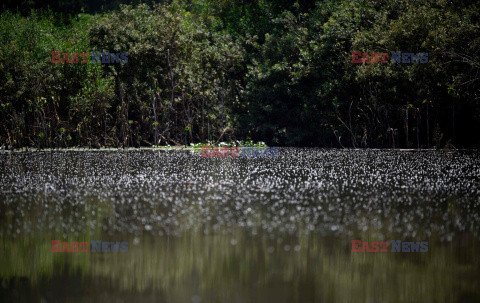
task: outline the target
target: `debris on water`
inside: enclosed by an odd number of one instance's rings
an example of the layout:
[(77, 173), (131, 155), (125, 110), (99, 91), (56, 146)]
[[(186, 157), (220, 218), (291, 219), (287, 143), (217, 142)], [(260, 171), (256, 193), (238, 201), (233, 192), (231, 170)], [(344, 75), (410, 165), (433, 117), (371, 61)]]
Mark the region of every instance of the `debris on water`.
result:
[[(134, 245), (138, 244), (142, 232), (161, 237), (181, 235), (185, 231), (199, 229), (207, 234), (219, 232), (229, 234), (241, 228), (253, 236), (281, 238), (287, 235), (316, 233), (327, 236), (352, 235), (374, 230), (380, 239), (393, 236), (422, 238), (434, 234), (440, 239), (451, 242), (458, 233), (471, 232), (480, 237), (480, 198), (480, 158), (477, 151), (458, 151), (448, 154), (439, 151), (417, 152), (366, 150), (332, 150), (284, 148), (279, 150), (281, 157), (241, 158), (216, 159), (202, 157), (195, 153), (161, 153), (145, 150), (112, 151), (28, 152), (0, 155), (0, 205), (4, 218), (0, 225), (0, 234), (16, 236), (43, 231), (64, 235), (100, 232), (130, 234), (135, 236)], [(237, 240), (232, 239), (230, 243), (235, 246)]]

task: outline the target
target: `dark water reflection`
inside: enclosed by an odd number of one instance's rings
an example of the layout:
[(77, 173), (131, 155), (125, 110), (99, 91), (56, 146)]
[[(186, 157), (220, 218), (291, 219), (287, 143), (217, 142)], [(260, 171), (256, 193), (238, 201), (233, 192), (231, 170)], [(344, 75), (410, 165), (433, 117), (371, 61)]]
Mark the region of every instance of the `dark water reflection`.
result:
[[(474, 151), (453, 152), (355, 151), (308, 149), (281, 149), (278, 158), (204, 158), (193, 152), (123, 151), (0, 153), (0, 301), (57, 302), (324, 302), (435, 302), (480, 301), (480, 154)], [(398, 240), (430, 242), (428, 253), (352, 253), (350, 240), (368, 241)], [(51, 253), (51, 242), (54, 238), (64, 241), (129, 241), (129, 250), (124, 253)]]

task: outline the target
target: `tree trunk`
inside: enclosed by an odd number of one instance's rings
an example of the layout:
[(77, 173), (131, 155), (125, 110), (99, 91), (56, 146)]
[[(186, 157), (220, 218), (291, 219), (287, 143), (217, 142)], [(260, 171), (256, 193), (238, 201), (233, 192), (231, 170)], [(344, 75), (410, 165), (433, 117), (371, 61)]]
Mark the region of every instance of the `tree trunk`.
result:
[(157, 145), (158, 143), (158, 125), (156, 109), (156, 96), (154, 95), (152, 102), (154, 104), (152, 104), (154, 116), (155, 125), (154, 136), (154, 145)]
[(406, 143), (405, 145), (408, 150), (409, 145), (408, 130), (408, 106), (407, 104), (405, 115), (406, 115), (405, 118), (405, 130), (406, 134), (405, 135)]
[(452, 143), (455, 143), (455, 101), (453, 102), (452, 117)]
[(353, 104), (353, 100), (350, 104), (349, 109), (349, 130), (351, 135), (353, 147), (356, 148), (356, 143), (355, 138), (352, 127), (351, 120), (351, 108)]
[(220, 96), (221, 94), (222, 108), (222, 131), (223, 131), (225, 123), (224, 107), (224, 101), (223, 92), (221, 92)]
[[(170, 72), (171, 84), (171, 97), (170, 104), (167, 110), (167, 123), (169, 123), (170, 119), (170, 110), (172, 110), (174, 102), (174, 91), (175, 87), (173, 74), (173, 70), (170, 58), (170, 51), (168, 48), (167, 53), (167, 58)], [(167, 139), (170, 139), (169, 133), (166, 134)], [(176, 116), (175, 118), (175, 127), (176, 125)]]
[(392, 128), (392, 148), (396, 149), (395, 148), (395, 132)]
[(429, 100), (426, 104), (427, 108), (426, 109), (426, 124), (427, 140), (427, 148), (431, 147), (430, 146), (430, 142), (429, 125)]
[(104, 126), (104, 144), (105, 148), (107, 146), (106, 142), (107, 138), (107, 113), (105, 108), (104, 113), (105, 111)]
[(420, 134), (420, 109), (418, 108), (417, 110), (416, 125), (417, 130), (416, 128), (417, 145), (417, 149), (421, 148), (420, 147), (420, 142), (419, 144), (420, 140), (419, 138)]
[(202, 121), (201, 138), (202, 142), (206, 141), (205, 140), (204, 131), (204, 110), (205, 96), (203, 96), (202, 103)]

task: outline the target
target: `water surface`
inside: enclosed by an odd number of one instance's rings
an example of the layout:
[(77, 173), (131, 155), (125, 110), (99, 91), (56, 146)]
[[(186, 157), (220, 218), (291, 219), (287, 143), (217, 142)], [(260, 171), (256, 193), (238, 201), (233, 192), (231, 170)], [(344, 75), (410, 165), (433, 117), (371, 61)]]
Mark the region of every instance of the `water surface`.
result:
[[(63, 151), (0, 153), (0, 301), (11, 302), (223, 302), (474, 302), (480, 300), (480, 159), (478, 151), (417, 151), (334, 150), (282, 148), (277, 157), (233, 158), (206, 158), (189, 151)], [(51, 242), (55, 239), (66, 241), (128, 241), (128, 253), (51, 253)], [(351, 253), (351, 240), (374, 241), (429, 241), (427, 253)]]

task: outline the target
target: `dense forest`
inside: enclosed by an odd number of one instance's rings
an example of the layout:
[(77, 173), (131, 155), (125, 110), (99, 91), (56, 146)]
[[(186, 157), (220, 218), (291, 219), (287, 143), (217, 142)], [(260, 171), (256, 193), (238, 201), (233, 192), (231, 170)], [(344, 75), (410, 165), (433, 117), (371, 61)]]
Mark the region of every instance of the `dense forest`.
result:
[[(17, 1), (8, 0), (1, 6), (0, 25), (0, 147), (5, 148), (32, 147), (74, 147), (178, 145), (211, 141), (254, 140), (277, 146), (428, 148), (449, 146), (468, 148), (480, 146), (480, 5), (479, 1), (443, 0), (421, 1), (417, 0), (267, 1), (260, 0), (96, 1), (89, 0)], [(90, 57), (87, 64), (74, 59), (73, 53), (128, 53), (128, 60), (121, 63), (94, 63)], [(428, 62), (392, 62), (392, 52), (428, 54)], [(391, 54), (386, 62), (376, 62), (374, 52)], [(361, 52), (362, 63), (352, 63), (352, 52)], [(62, 63), (52, 63), (53, 52), (57, 52)]]

